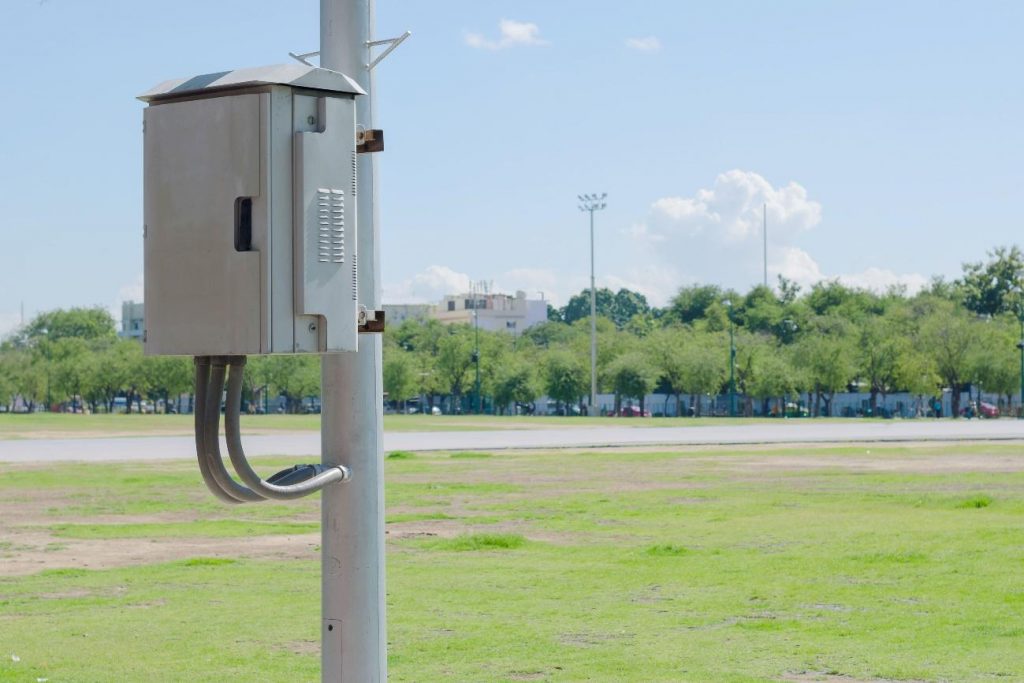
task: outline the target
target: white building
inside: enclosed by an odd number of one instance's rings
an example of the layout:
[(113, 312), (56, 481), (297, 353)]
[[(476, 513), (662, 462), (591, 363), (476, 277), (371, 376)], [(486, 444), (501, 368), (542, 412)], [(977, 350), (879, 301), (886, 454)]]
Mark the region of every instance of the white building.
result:
[(524, 291), (517, 291), (515, 296), (504, 294), (474, 292), (447, 296), (432, 312), (432, 317), (446, 324), (462, 323), (471, 325), (478, 324), (481, 329), (517, 334), (536, 324), (547, 321), (547, 302), (543, 300), (530, 300)]
[(144, 306), (143, 302), (125, 301), (122, 304), (121, 328), (120, 335), (123, 338), (132, 338), (142, 340), (145, 328), (144, 325)]

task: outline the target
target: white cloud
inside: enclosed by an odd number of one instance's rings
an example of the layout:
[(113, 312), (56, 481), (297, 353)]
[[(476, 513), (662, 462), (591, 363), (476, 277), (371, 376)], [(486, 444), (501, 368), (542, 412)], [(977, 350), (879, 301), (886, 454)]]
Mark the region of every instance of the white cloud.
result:
[(4, 339), (21, 327), (21, 317), (20, 312), (0, 312), (0, 340)]
[(383, 296), (385, 303), (393, 304), (416, 303), (435, 303), (442, 299), (444, 295), (468, 291), (471, 280), (469, 275), (454, 270), (446, 266), (433, 265), (411, 277), (398, 283), (389, 284), (385, 283), (383, 289)]
[[(494, 292), (508, 294), (524, 291), (530, 299), (544, 299), (556, 306), (564, 305), (571, 297), (589, 287), (589, 274), (571, 274), (544, 268), (523, 267), (503, 272), (488, 283)], [(470, 276), (447, 266), (434, 265), (402, 282), (384, 285), (384, 301), (388, 304), (417, 303), (438, 303), (445, 295), (465, 293), (469, 290), (472, 280)], [(669, 268), (648, 264), (640, 267), (629, 267), (621, 272), (597, 275), (597, 287), (613, 289), (627, 288), (645, 295), (651, 305), (664, 306), (681, 284), (675, 271)]]
[(893, 287), (905, 287), (908, 294), (913, 295), (926, 288), (929, 283), (929, 278), (917, 273), (898, 274), (891, 270), (871, 267), (859, 273), (839, 275), (839, 281), (849, 286), (870, 290), (878, 293), (882, 293)]
[[(667, 299), (682, 285), (696, 282), (721, 284), (742, 289), (761, 282), (764, 274), (763, 211), (767, 204), (769, 285), (775, 286), (779, 274), (807, 288), (820, 281), (836, 278), (848, 285), (881, 292), (894, 285), (904, 285), (911, 294), (927, 286), (927, 277), (914, 273), (903, 274), (875, 267), (854, 273), (827, 273), (808, 252), (796, 245), (801, 236), (822, 225), (822, 205), (811, 198), (806, 188), (795, 182), (776, 187), (758, 173), (734, 169), (718, 176), (711, 188), (700, 189), (689, 196), (670, 196), (653, 201), (648, 219), (623, 230), (635, 244), (631, 260), (641, 259), (648, 265), (637, 279), (649, 289), (660, 292), (653, 299)], [(655, 278), (651, 275), (659, 268), (664, 270)]]
[(804, 250), (794, 247), (786, 247), (774, 251), (770, 250), (769, 267), (770, 277), (775, 278), (780, 275), (806, 288), (823, 281), (837, 279), (846, 286), (870, 291), (881, 294), (893, 287), (904, 287), (909, 295), (915, 294), (928, 286), (929, 278), (917, 273), (897, 273), (891, 270), (874, 267), (870, 267), (860, 272), (831, 275), (824, 273), (817, 262)]
[(626, 42), (627, 47), (637, 51), (650, 53), (660, 51), (662, 45), (659, 39), (654, 36), (636, 38), (629, 38)]
[(822, 206), (817, 202), (809, 199), (806, 189), (794, 182), (777, 189), (757, 173), (739, 170), (732, 170), (717, 176), (713, 188), (699, 190), (691, 197), (668, 197), (657, 200), (652, 207), (655, 227), (668, 232), (681, 232), (688, 235), (707, 234), (720, 242), (740, 242), (763, 233), (763, 208), (766, 204), (770, 238), (774, 240), (787, 239), (818, 226), (821, 220)]
[(774, 285), (780, 275), (804, 287), (808, 287), (826, 278), (817, 262), (804, 250), (794, 247), (785, 247), (772, 250), (769, 260), (769, 283)]
[(509, 19), (502, 19), (499, 24), (500, 37), (495, 41), (479, 33), (467, 33), (464, 40), (468, 46), (478, 49), (498, 50), (515, 46), (524, 46), (531, 45), (535, 46), (544, 45), (548, 43), (540, 38), (540, 30), (537, 24), (528, 22), (521, 22)]
[[(736, 170), (720, 174), (710, 188), (699, 189), (689, 196), (668, 196), (652, 202), (647, 218), (619, 228), (613, 257), (598, 255), (597, 286), (617, 290), (624, 287), (644, 294), (652, 305), (665, 306), (682, 286), (703, 282), (744, 290), (763, 281), (762, 210), (768, 204), (768, 279), (774, 288), (780, 275), (807, 288), (816, 283), (836, 278), (850, 286), (882, 292), (895, 285), (905, 286), (910, 295), (927, 286), (928, 278), (916, 273), (899, 273), (874, 266), (858, 272), (828, 272), (799, 242), (808, 232), (822, 227), (822, 206), (796, 181), (775, 187), (758, 173)], [(589, 287), (589, 273), (526, 266), (487, 276), (495, 292), (513, 294), (519, 289), (538, 299), (541, 291), (554, 306), (564, 305), (571, 296)], [(435, 265), (401, 282), (384, 285), (386, 303), (436, 303), (445, 295), (467, 292), (473, 279), (482, 280), (448, 266)]]

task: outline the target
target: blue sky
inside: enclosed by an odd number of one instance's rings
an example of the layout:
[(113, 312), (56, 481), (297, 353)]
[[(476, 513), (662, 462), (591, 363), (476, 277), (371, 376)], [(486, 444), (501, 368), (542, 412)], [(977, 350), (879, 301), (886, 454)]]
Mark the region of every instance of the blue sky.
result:
[[(608, 209), (597, 216), (598, 284), (635, 287), (662, 304), (683, 284), (708, 281), (743, 288), (760, 280), (760, 206), (769, 204), (769, 271), (807, 283), (836, 276), (863, 286), (920, 285), (930, 274), (956, 276), (964, 260), (978, 260), (993, 246), (1017, 242), (1022, 221), (1024, 86), (1019, 72), (1024, 60), (1024, 2), (754, 2), (455, 0), (407, 2), (378, 1), (378, 34), (385, 38), (411, 29), (415, 35), (378, 68), (381, 124), (388, 137), (381, 163), (383, 258), (386, 301), (428, 300), (474, 280), (492, 281), (498, 289), (541, 292), (558, 304), (588, 283), (587, 224), (574, 199), (579, 192), (609, 192)], [(6, 84), (0, 115), (0, 335), (17, 324), (21, 301), (27, 313), (75, 305), (111, 306), (141, 293), (141, 108), (134, 96), (166, 78), (286, 61), (288, 52), (318, 48), (318, 3), (311, 0), (147, 3), (134, 1), (6, 0), (0, 6), (0, 52)]]

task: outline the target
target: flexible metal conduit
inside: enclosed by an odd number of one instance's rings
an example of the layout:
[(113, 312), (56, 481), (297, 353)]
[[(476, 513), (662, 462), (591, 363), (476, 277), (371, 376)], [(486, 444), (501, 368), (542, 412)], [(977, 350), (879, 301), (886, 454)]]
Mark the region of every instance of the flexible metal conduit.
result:
[(221, 397), (223, 393), (226, 373), (227, 359), (223, 357), (212, 357), (211, 361), (205, 418), (206, 449), (209, 466), (214, 479), (224, 492), (242, 502), (260, 502), (266, 498), (235, 481), (225, 467), (220, 450), (219, 435)]
[(243, 356), (230, 358), (225, 411), (225, 430), (229, 455), (235, 470), (244, 483), (257, 493), (268, 498), (282, 500), (299, 498), (319, 490), (330, 483), (349, 480), (350, 470), (343, 466), (331, 467), (307, 480), (291, 485), (277, 485), (264, 481), (249, 465), (242, 446), (240, 434), (240, 416), (244, 369), (247, 359)]
[[(228, 504), (239, 504), (241, 500), (231, 495), (222, 489), (213, 475), (209, 463), (206, 442), (206, 416), (207, 394), (210, 377), (210, 357), (196, 357), (194, 361), (195, 365), (195, 393), (194, 416), (195, 434), (198, 462), (202, 477), (207, 487), (216, 498)], [(219, 395), (217, 401), (219, 406)]]
[[(249, 465), (242, 447), (240, 433), (240, 417), (244, 367), (247, 359), (243, 356), (223, 357), (204, 357), (195, 357), (196, 378), (195, 383), (195, 432), (198, 460), (203, 480), (215, 497), (226, 503), (258, 502), (268, 499), (286, 500), (302, 497), (318, 491), (330, 483), (347, 481), (350, 477), (350, 469), (340, 465), (332, 467), (305, 481), (285, 486), (273, 484), (263, 480)], [(220, 407), (228, 367), (230, 367), (225, 415), (225, 427), (230, 458), (238, 475), (251, 489), (236, 482), (225, 467), (219, 447)]]

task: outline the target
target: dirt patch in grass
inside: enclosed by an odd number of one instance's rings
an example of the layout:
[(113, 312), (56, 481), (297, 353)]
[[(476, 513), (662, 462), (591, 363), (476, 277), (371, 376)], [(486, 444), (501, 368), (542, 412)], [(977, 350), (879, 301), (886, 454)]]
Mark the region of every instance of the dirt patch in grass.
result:
[(799, 456), (777, 455), (753, 457), (739, 456), (726, 463), (727, 468), (737, 472), (747, 473), (757, 470), (801, 470), (834, 468), (855, 471), (885, 473), (926, 474), (945, 474), (966, 472), (1011, 473), (1024, 471), (1024, 455), (973, 453), (928, 454), (896, 456), (866, 449), (862, 455), (829, 454), (826, 450), (819, 455), (805, 455)]
[[(842, 674), (826, 672), (803, 672), (786, 674), (779, 680), (789, 683), (805, 683), (816, 682), (839, 683), (895, 683), (897, 679), (879, 678), (872, 678), (868, 679), (849, 676)], [(900, 683), (925, 683), (924, 681), (907, 679), (899, 679)]]
[(17, 534), (18, 542), (23, 549), (4, 560), (0, 565), (0, 576), (15, 576), (33, 574), (44, 570), (69, 568), (94, 570), (168, 562), (193, 557), (235, 558), (280, 560), (293, 559), (316, 559), (320, 540), (318, 533), (289, 536), (259, 536), (244, 538), (173, 538), (142, 541), (133, 539), (64, 540), (63, 546), (52, 550), (54, 537), (39, 532), (32, 534)]
[[(589, 531), (555, 532), (527, 519), (503, 519), (488, 506), (524, 500), (539, 502), (560, 497), (599, 492), (613, 499), (619, 494), (647, 491), (679, 491), (666, 497), (667, 505), (700, 506), (710, 501), (693, 492), (709, 487), (706, 475), (718, 472), (735, 482), (788, 471), (839, 470), (872, 473), (942, 474), (1024, 472), (1024, 457), (1003, 445), (963, 447), (930, 443), (889, 448), (874, 445), (804, 446), (798, 455), (778, 445), (758, 447), (615, 449), (623, 458), (593, 457), (597, 451), (578, 449), (548, 453), (504, 451), (487, 458), (451, 458), (449, 454), (424, 454), (408, 462), (396, 461), (388, 483), (421, 486), (428, 503), (400, 504), (388, 509), (389, 515), (407, 518), (387, 524), (389, 542), (432, 538), (448, 540), (467, 534), (516, 534), (532, 541), (570, 546), (585, 545), (597, 537)], [(101, 569), (158, 563), (198, 557), (279, 559), (316, 558), (320, 534), (302, 532), (240, 537), (97, 538), (58, 538), (49, 528), (61, 521), (86, 524), (194, 522), (207, 518), (198, 506), (207, 500), (203, 491), (190, 489), (169, 500), (178, 507), (145, 514), (115, 515), (99, 509), (93, 514), (75, 512), (76, 507), (90, 508), (80, 489), (42, 487), (30, 490), (11, 489), (0, 503), (0, 575), (23, 575), (60, 568)], [(269, 521), (314, 523), (320, 515), (311, 507)], [(981, 508), (982, 494), (965, 490), (959, 499)], [(659, 452), (666, 457), (646, 458), (638, 468), (634, 454)], [(811, 486), (819, 483), (804, 480), (787, 482), (787, 486)], [(642, 541), (653, 547), (663, 541), (645, 537)], [(764, 552), (778, 552), (773, 548), (759, 548)], [(624, 540), (639, 541), (635, 535)]]

